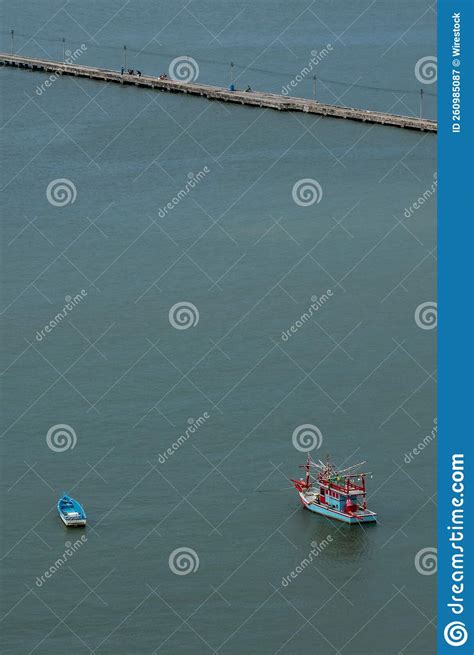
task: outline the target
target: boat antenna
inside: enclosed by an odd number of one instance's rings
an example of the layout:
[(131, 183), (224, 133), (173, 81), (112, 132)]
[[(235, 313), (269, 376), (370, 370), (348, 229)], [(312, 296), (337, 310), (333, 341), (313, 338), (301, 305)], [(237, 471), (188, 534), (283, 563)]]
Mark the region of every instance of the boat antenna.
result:
[(362, 465), (368, 463), (365, 461), (363, 461), (359, 463), (346, 468), (339, 471), (339, 473), (344, 473), (349, 471)]

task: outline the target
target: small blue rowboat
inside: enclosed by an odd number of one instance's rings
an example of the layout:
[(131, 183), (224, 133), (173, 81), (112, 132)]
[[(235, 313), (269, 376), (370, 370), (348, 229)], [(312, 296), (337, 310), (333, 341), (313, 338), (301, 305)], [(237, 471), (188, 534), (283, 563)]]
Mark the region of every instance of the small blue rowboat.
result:
[(74, 499), (64, 493), (62, 497), (58, 500), (57, 507), (58, 512), (61, 519), (66, 526), (86, 526), (86, 514), (82, 506)]

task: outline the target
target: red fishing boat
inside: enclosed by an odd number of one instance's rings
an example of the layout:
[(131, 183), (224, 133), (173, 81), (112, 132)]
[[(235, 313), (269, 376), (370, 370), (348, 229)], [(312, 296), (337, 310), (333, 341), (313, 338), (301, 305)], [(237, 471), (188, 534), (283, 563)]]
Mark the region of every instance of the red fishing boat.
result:
[[(304, 507), (309, 510), (348, 523), (363, 523), (376, 521), (376, 513), (367, 509), (366, 490), (366, 477), (371, 473), (359, 472), (354, 471), (366, 461), (338, 471), (328, 459), (325, 464), (320, 460), (314, 462), (308, 454), (307, 463), (299, 467), (305, 469), (305, 479), (291, 480), (299, 494), (300, 500)], [(311, 475), (313, 469), (315, 477)]]

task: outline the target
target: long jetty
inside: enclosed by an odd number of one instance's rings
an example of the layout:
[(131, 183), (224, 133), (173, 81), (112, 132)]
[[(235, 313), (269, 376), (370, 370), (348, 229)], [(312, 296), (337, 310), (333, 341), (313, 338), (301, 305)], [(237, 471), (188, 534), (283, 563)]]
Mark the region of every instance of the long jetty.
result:
[(313, 100), (255, 91), (234, 90), (192, 82), (179, 81), (170, 79), (161, 79), (155, 76), (130, 74), (108, 69), (84, 66), (71, 63), (0, 53), (0, 65), (25, 69), (58, 75), (66, 75), (160, 90), (164, 91), (202, 96), (208, 99), (267, 108), (282, 111), (294, 111), (362, 122), (385, 125), (427, 132), (437, 132), (437, 122), (429, 119), (406, 116), (321, 103)]

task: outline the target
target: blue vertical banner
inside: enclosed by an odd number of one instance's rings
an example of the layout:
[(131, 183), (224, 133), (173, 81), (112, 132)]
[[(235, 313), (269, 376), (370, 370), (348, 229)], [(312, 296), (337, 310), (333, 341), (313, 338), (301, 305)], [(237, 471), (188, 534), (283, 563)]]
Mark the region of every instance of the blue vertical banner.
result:
[(474, 331), (473, 311), (474, 301), (474, 209), (473, 134), (474, 108), (473, 97), (474, 69), (474, 0), (441, 0), (438, 4), (438, 252), (439, 256), (438, 311), (439, 392), (438, 399), (438, 655), (472, 655), (474, 651), (474, 473), (473, 449), (474, 433), (474, 387), (473, 383), (474, 351), (473, 345)]

